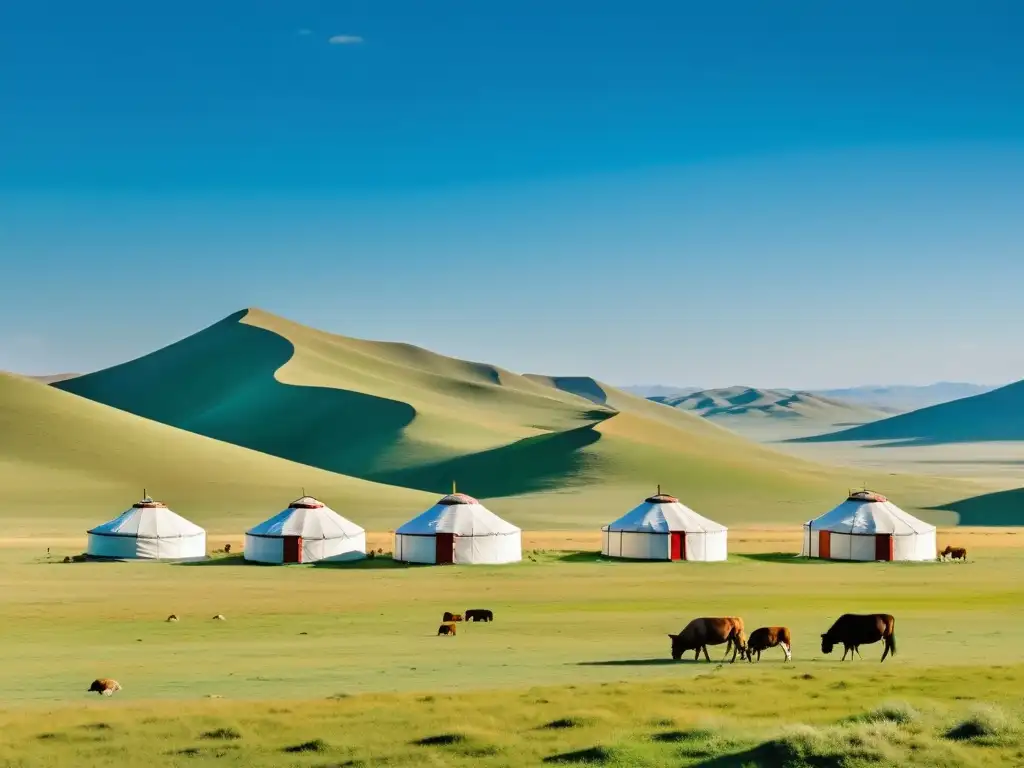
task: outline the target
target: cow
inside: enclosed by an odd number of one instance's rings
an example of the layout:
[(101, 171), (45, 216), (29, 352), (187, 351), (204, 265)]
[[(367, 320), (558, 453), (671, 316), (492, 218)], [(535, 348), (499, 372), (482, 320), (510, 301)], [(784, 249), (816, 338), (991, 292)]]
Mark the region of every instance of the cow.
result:
[(460, 614), (455, 614), (448, 612), (444, 612), (443, 617), (443, 622), (459, 622), (463, 621), (463, 616)]
[(482, 609), (467, 609), (464, 614), (465, 621), (472, 621), (476, 622), (480, 621), (489, 622), (493, 621), (494, 617), (492, 610)]
[(967, 552), (965, 548), (956, 547), (956, 548), (947, 545), (945, 549), (940, 554), (940, 558), (945, 559), (949, 558), (953, 560), (961, 560), (966, 561)]
[(781, 647), (784, 652), (786, 662), (792, 661), (791, 650), (792, 646), (790, 629), (786, 627), (763, 627), (757, 629), (750, 634), (747, 640), (746, 655), (748, 662), (752, 662), (755, 652), (759, 663), (762, 651), (774, 647)]
[(821, 635), (822, 643), (821, 649), (823, 654), (830, 654), (836, 644), (844, 644), (844, 653), (841, 660), (845, 660), (848, 652), (852, 661), (854, 652), (859, 656), (858, 646), (883, 641), (885, 645), (881, 660), (884, 661), (889, 654), (896, 655), (896, 646), (894, 624), (894, 616), (886, 614), (871, 614), (865, 615), (843, 614), (826, 633)]
[(166, 622), (171, 623), (176, 622), (179, 620), (177, 616), (178, 615), (172, 614), (167, 617)]
[(225, 621), (226, 619), (224, 615), (222, 614), (217, 614), (212, 617), (212, 620), (221, 621)]
[(703, 650), (706, 661), (710, 662), (707, 646), (726, 643), (726, 656), (731, 647), (733, 654), (731, 662), (735, 662), (736, 656), (740, 651), (745, 651), (746, 645), (742, 619), (737, 617), (709, 618), (692, 619), (678, 635), (668, 635), (671, 640), (671, 653), (674, 660), (680, 660), (684, 652), (691, 650), (695, 651), (695, 661)]
[(453, 623), (444, 623), (439, 626), (438, 632), (438, 636), (445, 635), (456, 636), (456, 625)]
[(122, 689), (120, 684), (115, 680), (107, 678), (101, 678), (93, 681), (87, 692), (95, 692), (101, 695), (110, 696)]

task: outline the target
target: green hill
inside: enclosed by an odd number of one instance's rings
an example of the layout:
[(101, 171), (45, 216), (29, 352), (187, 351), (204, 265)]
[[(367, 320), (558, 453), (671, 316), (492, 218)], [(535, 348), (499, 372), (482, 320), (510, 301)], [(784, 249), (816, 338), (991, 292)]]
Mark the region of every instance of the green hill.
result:
[[(522, 376), (488, 364), (457, 360), (404, 344), (363, 341), (324, 333), (257, 310), (246, 310), (140, 359), (55, 385), (63, 390), (192, 432), (343, 475), (435, 493), (446, 492), (454, 481), (524, 527), (553, 529), (595, 526), (620, 514), (660, 483), (706, 513), (727, 522), (801, 520), (816, 514), (864, 478), (862, 472), (851, 473), (790, 458), (747, 440), (697, 416), (637, 397), (585, 377)], [(886, 475), (876, 484), (911, 509), (936, 506), (988, 490), (971, 485)], [(952, 521), (954, 516), (933, 512), (933, 519)]]
[(1024, 440), (1024, 380), (989, 392), (924, 408), (865, 425), (813, 437), (805, 438), (806, 442), (847, 441), (883, 441), (917, 445)]
[(754, 439), (769, 440), (816, 434), (837, 428), (862, 424), (884, 418), (890, 415), (880, 410), (800, 391), (778, 390), (737, 386), (733, 387), (703, 390), (683, 395), (653, 397), (649, 399), (714, 421), (727, 428)]
[(338, 511), (370, 527), (379, 515), (391, 522), (404, 519), (433, 500), (429, 495), (375, 484), (338, 475), (190, 433), (83, 399), (22, 377), (0, 374), (0, 511), (7, 535), (50, 532), (80, 533), (84, 524), (103, 522), (136, 501), (145, 488), (183, 514), (217, 532), (237, 532), (269, 516), (305, 490), (335, 505)]

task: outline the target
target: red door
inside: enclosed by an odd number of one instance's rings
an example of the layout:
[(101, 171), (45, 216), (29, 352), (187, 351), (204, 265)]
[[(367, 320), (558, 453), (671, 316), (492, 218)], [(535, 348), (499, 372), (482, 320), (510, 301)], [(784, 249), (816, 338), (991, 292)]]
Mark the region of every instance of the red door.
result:
[(670, 532), (670, 559), (674, 561), (686, 559), (685, 548), (685, 533), (681, 532)]
[(435, 544), (436, 548), (435, 561), (436, 564), (450, 564), (454, 563), (454, 534), (448, 533), (439, 533), (435, 535)]
[(302, 538), (297, 536), (287, 536), (283, 538), (283, 563), (302, 563)]
[(819, 557), (827, 559), (831, 558), (830, 547), (830, 533), (827, 531), (819, 531)]
[(875, 561), (893, 561), (894, 539), (892, 535), (884, 534), (876, 534), (875, 539)]

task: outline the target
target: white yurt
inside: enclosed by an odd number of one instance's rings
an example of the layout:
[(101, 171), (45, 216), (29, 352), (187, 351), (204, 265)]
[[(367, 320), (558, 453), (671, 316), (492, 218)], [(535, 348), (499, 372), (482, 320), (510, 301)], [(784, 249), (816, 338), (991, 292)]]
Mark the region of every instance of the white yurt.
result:
[(659, 487), (658, 493), (645, 499), (642, 503), (614, 522), (602, 528), (602, 554), (611, 557), (647, 560), (722, 561), (727, 559), (727, 528), (694, 512), (673, 496), (662, 494)]
[(87, 556), (117, 559), (169, 560), (199, 559), (206, 557), (206, 533), (203, 529), (172, 511), (163, 502), (155, 501), (147, 495), (118, 517), (88, 531)]
[(495, 515), (474, 498), (461, 493), (453, 493), (442, 498), (430, 509), (398, 528), (395, 533), (394, 559), (398, 561), (433, 564), (500, 564), (521, 561), (521, 530)]
[(866, 490), (850, 492), (846, 500), (834, 509), (819, 517), (804, 524), (801, 556), (828, 559), (866, 561), (914, 561), (933, 560), (937, 557), (936, 528), (904, 511), (883, 496)]
[(315, 498), (304, 496), (289, 504), (286, 509), (246, 532), (244, 558), (251, 561), (267, 563), (307, 563), (325, 560), (335, 561), (360, 559), (365, 557), (366, 542), (364, 529), (343, 517)]

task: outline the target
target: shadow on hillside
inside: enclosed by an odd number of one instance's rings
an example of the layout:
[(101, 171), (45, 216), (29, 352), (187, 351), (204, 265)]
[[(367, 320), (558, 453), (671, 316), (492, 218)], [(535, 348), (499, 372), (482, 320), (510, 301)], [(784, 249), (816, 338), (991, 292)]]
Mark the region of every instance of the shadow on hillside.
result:
[[(465, 484), (477, 496), (491, 498), (510, 496), (565, 487), (567, 480), (580, 475), (588, 460), (581, 450), (599, 441), (602, 435), (594, 429), (595, 423), (574, 429), (528, 438), (497, 448), (418, 467), (389, 472), (369, 474), (366, 479), (443, 494), (449, 492), (453, 478), (465, 478)], [(587, 415), (599, 421), (614, 416), (612, 412), (594, 411)]]
[(959, 525), (968, 526), (994, 527), (1005, 526), (1024, 526), (1024, 487), (1006, 491), (996, 492), (970, 498), (931, 508), (940, 511), (951, 511), (959, 515)]
[(330, 471), (359, 476), (371, 471), (374, 457), (397, 442), (404, 428), (415, 418), (415, 410), (406, 403), (335, 388), (281, 384), (274, 374), (294, 356), (293, 343), (274, 333), (242, 322), (246, 312), (239, 312), (188, 338), (133, 361), (53, 385), (61, 389), (168, 425)]
[(245, 323), (243, 310), (190, 337), (138, 359), (53, 385), (63, 390), (156, 421), (295, 462), (354, 477), (442, 494), (448, 492), (456, 478), (480, 498), (510, 496), (562, 487), (579, 474), (586, 460), (580, 450), (601, 439), (592, 426), (616, 413), (606, 408), (581, 411), (576, 415), (590, 425), (528, 438), (499, 448), (409, 468), (382, 471), (379, 457), (393, 452), (417, 411), (408, 403), (342, 389), (286, 384), (277, 381), (274, 374), (294, 356), (294, 345), (279, 334)]

